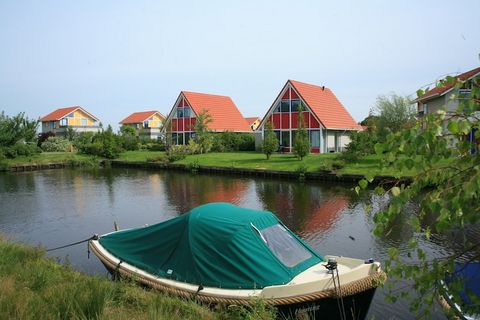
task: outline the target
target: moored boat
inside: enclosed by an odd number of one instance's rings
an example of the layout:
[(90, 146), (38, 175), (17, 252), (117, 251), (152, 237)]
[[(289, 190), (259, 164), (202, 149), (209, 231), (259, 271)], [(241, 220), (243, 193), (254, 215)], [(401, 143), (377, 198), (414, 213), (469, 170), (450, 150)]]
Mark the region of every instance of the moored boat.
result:
[(449, 274), (446, 274), (445, 279), (441, 281), (442, 294), (439, 298), (440, 303), (444, 309), (446, 311), (456, 318), (470, 320), (480, 319), (480, 306), (478, 302), (480, 299), (480, 262), (475, 262), (471, 261), (466, 263), (455, 262), (453, 273)]
[(89, 246), (111, 273), (131, 277), (143, 284), (180, 297), (194, 298), (199, 302), (232, 305), (247, 305), (255, 303), (259, 299), (276, 306), (281, 315), (316, 319), (326, 317), (340, 319), (362, 319), (366, 316), (376, 288), (386, 279), (378, 262), (335, 256), (321, 256), (286, 227), (273, 213), (242, 208), (226, 203), (211, 203), (193, 209), (189, 212), (173, 219), (151, 226), (113, 232), (90, 241)]

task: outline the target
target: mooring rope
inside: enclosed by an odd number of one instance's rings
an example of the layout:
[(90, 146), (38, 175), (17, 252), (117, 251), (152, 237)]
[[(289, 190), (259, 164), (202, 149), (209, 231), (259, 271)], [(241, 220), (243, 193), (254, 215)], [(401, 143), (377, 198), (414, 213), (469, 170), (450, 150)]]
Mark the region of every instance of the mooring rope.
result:
[(73, 246), (90, 241), (91, 240), (97, 240), (99, 235), (95, 234), (94, 235), (86, 239), (76, 242), (61, 246), (53, 248), (47, 249), (46, 252), (48, 252), (56, 250)]
[[(338, 267), (336, 260), (334, 258), (330, 258), (325, 266), (329, 271), (332, 275), (332, 279), (336, 296), (337, 304), (339, 311), (341, 320), (346, 320), (346, 313), (340, 286), (340, 282), (339, 278)], [(335, 276), (335, 270), (337, 274), (337, 277), (336, 277)], [(337, 278), (338, 284), (338, 287), (336, 281), (336, 279), (335, 278)]]

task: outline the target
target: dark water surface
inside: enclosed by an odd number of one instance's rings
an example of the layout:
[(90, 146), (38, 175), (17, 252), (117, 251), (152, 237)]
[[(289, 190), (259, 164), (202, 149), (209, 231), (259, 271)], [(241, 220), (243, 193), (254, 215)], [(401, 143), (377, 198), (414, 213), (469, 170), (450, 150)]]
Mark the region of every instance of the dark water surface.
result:
[[(159, 222), (176, 216), (204, 203), (222, 201), (253, 209), (265, 209), (275, 212), (285, 224), (321, 254), (334, 254), (364, 259), (372, 257), (376, 260), (384, 261), (389, 247), (396, 247), (404, 254), (408, 253), (407, 240), (411, 233), (404, 219), (399, 219), (394, 231), (384, 238), (377, 238), (372, 234), (373, 224), (371, 216), (364, 212), (364, 202), (351, 191), (352, 185), (326, 182), (312, 182), (282, 181), (274, 179), (246, 178), (226, 176), (192, 175), (187, 173), (125, 169), (73, 170), (66, 169), (41, 171), (26, 173), (0, 173), (0, 233), (6, 234), (15, 240), (34, 245), (40, 244), (47, 248), (59, 246), (87, 238), (96, 233), (101, 234), (113, 231), (114, 220), (123, 228), (136, 227)], [(93, 256), (87, 259), (86, 243), (77, 246), (55, 251), (49, 255), (69, 261), (77, 270), (92, 274), (106, 274), (103, 265)], [(382, 319), (414, 319), (414, 314), (409, 313), (407, 304), (402, 299), (393, 304), (384, 301), (384, 289), (378, 289), (370, 309), (369, 318)], [(454, 249), (450, 243), (438, 241), (432, 242), (421, 242), (422, 247), (432, 256), (444, 255)], [(440, 311), (431, 316), (437, 319), (445, 319)], [(378, 207), (382, 202), (378, 199), (374, 203)], [(413, 204), (410, 210), (417, 209)]]

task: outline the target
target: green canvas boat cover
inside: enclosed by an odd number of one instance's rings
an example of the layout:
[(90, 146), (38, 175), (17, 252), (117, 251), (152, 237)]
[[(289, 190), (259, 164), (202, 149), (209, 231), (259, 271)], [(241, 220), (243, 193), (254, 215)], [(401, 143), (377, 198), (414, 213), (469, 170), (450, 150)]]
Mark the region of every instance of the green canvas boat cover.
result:
[(297, 275), (308, 268), (323, 261), (323, 258), (281, 223), (272, 212), (247, 209), (227, 203), (210, 203), (193, 209), (187, 213), (167, 221), (146, 227), (115, 232), (101, 237), (99, 241), (104, 248), (119, 259), (136, 267), (159, 277), (204, 286), (234, 289), (260, 289), (267, 286), (286, 284)]

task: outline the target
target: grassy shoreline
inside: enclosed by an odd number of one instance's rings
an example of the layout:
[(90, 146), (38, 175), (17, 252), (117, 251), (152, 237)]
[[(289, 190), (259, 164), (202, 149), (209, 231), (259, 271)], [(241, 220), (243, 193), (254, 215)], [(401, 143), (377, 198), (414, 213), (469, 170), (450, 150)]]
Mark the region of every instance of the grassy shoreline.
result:
[[(338, 175), (347, 174), (364, 175), (368, 174), (378, 176), (395, 176), (399, 174), (392, 168), (381, 168), (381, 158), (377, 155), (371, 155), (363, 157), (355, 162), (347, 163), (343, 163), (336, 159), (337, 154), (312, 154), (307, 156), (301, 161), (291, 154), (273, 154), (268, 161), (264, 154), (256, 152), (225, 152), (223, 153), (215, 153), (187, 155), (185, 159), (173, 162), (174, 164), (207, 166), (240, 169), (255, 169), (294, 172), (302, 171), (305, 172), (318, 172), (324, 170), (330, 171)], [(64, 152), (46, 152), (30, 157), (22, 157), (2, 161), (3, 170), (7, 170), (12, 165), (18, 163), (42, 163), (67, 162), (74, 166), (94, 166), (99, 164), (103, 159), (81, 154)], [(130, 162), (146, 162), (152, 159), (160, 159), (165, 157), (165, 153), (158, 151), (128, 151), (120, 154), (118, 160)], [(415, 172), (407, 170), (400, 173), (401, 176), (411, 176)]]
[(114, 282), (102, 277), (90, 276), (74, 271), (71, 267), (58, 264), (53, 259), (45, 257), (45, 251), (40, 248), (35, 248), (7, 241), (4, 237), (0, 237), (0, 286), (3, 290), (0, 294), (0, 319), (36, 319), (41, 315), (41, 319), (190, 319), (194, 320), (215, 319), (273, 319), (274, 311), (261, 305), (250, 310), (240, 309), (233, 310), (223, 309), (213, 310), (191, 301), (187, 301), (164, 295), (156, 291), (143, 289), (130, 282)]

